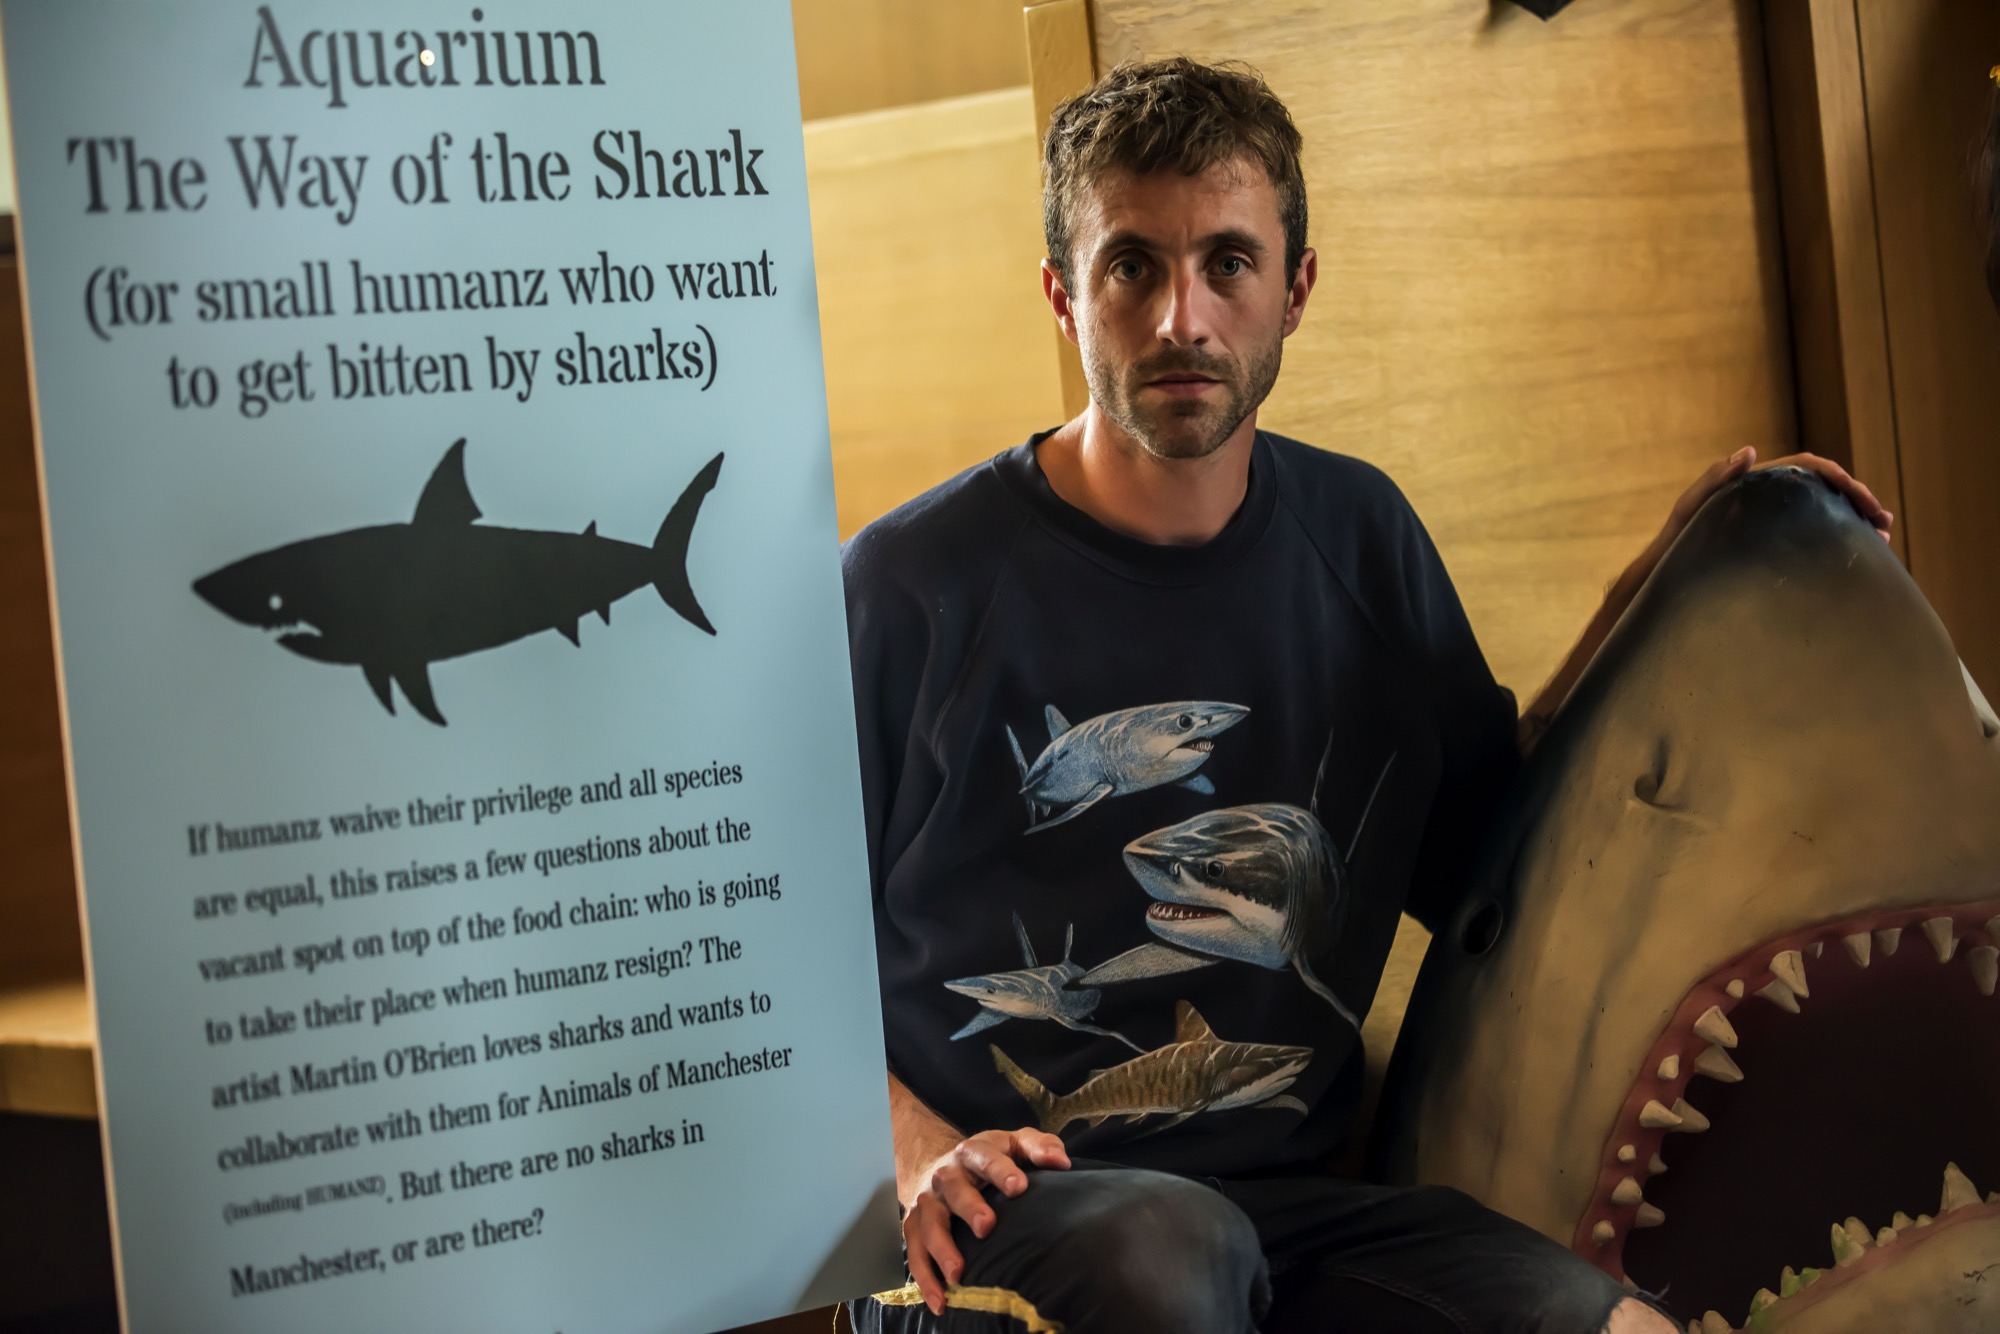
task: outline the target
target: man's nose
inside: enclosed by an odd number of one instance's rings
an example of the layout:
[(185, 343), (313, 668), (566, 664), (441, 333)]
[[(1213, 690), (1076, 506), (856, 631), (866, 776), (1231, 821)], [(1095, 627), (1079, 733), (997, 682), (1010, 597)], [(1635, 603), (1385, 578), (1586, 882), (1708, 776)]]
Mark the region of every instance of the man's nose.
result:
[(1157, 333), (1164, 343), (1193, 347), (1205, 345), (1210, 335), (1210, 323), (1207, 307), (1210, 293), (1198, 273), (1188, 269), (1175, 269), (1163, 293), (1163, 303)]

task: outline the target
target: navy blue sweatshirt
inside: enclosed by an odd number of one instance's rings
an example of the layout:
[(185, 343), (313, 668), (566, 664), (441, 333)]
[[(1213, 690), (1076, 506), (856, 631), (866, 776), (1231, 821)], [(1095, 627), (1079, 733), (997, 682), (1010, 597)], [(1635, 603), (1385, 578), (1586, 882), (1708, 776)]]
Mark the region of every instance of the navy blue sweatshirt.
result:
[(917, 1096), (965, 1132), (1036, 1125), (1061, 1134), (1073, 1153), (1197, 1175), (1241, 1175), (1323, 1159), (1348, 1133), (1363, 1078), (1359, 1032), (1403, 910), (1434, 925), (1464, 892), (1464, 854), (1515, 767), (1515, 700), (1493, 680), (1435, 548), (1399, 489), (1373, 465), (1259, 432), (1244, 501), (1219, 535), (1201, 546), (1157, 546), (1112, 532), (1053, 494), (1034, 456), (1039, 435), (898, 508), (851, 539), (843, 557), (887, 1050), (892, 1069)]

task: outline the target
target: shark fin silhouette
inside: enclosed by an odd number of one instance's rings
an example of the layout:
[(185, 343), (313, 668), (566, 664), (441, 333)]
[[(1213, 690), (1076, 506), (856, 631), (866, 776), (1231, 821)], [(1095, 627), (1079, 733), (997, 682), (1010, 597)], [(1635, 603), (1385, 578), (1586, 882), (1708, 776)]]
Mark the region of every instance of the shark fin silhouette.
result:
[(671, 608), (698, 628), (712, 635), (716, 633), (696, 598), (688, 578), (687, 557), (692, 531), (704, 498), (717, 482), (724, 455), (718, 454), (697, 474), (674, 504), (662, 524), (652, 548), (655, 559), (654, 585), (662, 598)]
[(1050, 704), (1045, 707), (1045, 721), (1052, 742), (1058, 740), (1071, 729), (1070, 723), (1055, 705)]
[(376, 664), (363, 664), (364, 676), (386, 711), (393, 716), (395, 712), (390, 673), (386, 668)]
[(597, 527), (596, 522), (592, 519), (588, 524), (582, 535), (588, 537), (597, 535)]
[(566, 625), (559, 625), (555, 628), (574, 645), (580, 647), (580, 639), (579, 624), (573, 621)]
[(471, 497), (464, 475), (464, 438), (460, 438), (449, 448), (429, 479), (419, 499), (412, 523), (422, 526), (468, 524), (481, 517), (481, 511)]
[(610, 604), (606, 604), (599, 608), (597, 613), (604, 624), (609, 625), (611, 620), (610, 613)]
[(400, 685), (405, 696), (423, 717), (440, 726), (447, 725), (437, 706), (428, 676), (427, 663), (415, 662), (392, 670), (395, 681)]

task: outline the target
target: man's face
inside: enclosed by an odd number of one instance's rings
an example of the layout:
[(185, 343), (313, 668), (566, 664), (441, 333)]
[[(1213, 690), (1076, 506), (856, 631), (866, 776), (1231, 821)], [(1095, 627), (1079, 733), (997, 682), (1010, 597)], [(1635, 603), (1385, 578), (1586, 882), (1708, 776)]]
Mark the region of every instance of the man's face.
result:
[(1278, 376), (1283, 338), (1297, 326), (1315, 267), (1309, 251), (1296, 280), (1288, 281), (1276, 191), (1260, 164), (1240, 159), (1189, 177), (1171, 169), (1142, 176), (1119, 170), (1086, 186), (1072, 218), (1071, 282), (1067, 288), (1049, 276), (1050, 298), (1079, 347), (1094, 402), (1150, 454), (1159, 459), (1198, 459), (1220, 448), (1265, 399)]

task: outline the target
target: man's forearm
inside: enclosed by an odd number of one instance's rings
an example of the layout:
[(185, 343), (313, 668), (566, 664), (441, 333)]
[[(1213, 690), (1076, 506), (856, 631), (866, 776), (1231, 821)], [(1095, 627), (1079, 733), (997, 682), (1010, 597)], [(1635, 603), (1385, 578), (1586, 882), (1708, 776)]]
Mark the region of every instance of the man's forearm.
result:
[(1516, 740), (1523, 755), (1531, 753), (1546, 728), (1617, 621), (1631, 602), (1656, 561), (1643, 558), (1626, 571), (1607, 588), (1604, 600), (1575, 645), (1520, 719)]
[(899, 1200), (906, 1210), (925, 1184), (926, 1169), (965, 1139), (964, 1134), (941, 1117), (918, 1098), (893, 1073), (889, 1073), (889, 1103), (896, 1172), (896, 1186)]

